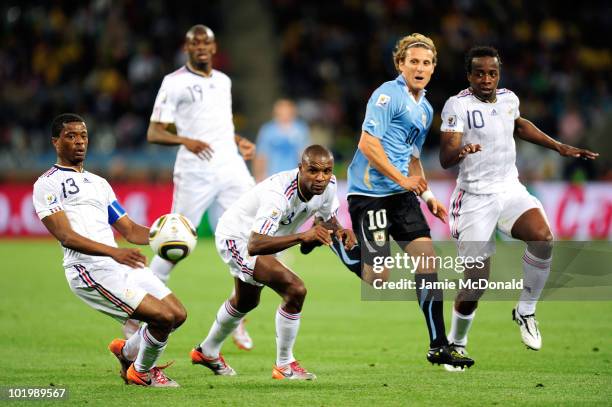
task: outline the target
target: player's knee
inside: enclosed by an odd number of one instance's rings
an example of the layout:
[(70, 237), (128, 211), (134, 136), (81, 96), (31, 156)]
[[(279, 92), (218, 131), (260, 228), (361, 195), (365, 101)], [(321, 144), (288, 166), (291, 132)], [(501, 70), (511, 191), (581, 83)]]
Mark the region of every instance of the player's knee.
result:
[(163, 330), (169, 331), (173, 329), (175, 324), (175, 315), (173, 311), (168, 307), (163, 307), (154, 314), (151, 322), (159, 328)]
[(174, 318), (173, 329), (179, 328), (178, 327), (180, 326), (185, 322), (187, 318), (187, 314), (186, 310), (182, 307), (174, 311), (173, 320)]
[(307, 289), (302, 281), (296, 278), (287, 288), (286, 292), (287, 300), (290, 302), (299, 303), (299, 304), (303, 303), (307, 293)]

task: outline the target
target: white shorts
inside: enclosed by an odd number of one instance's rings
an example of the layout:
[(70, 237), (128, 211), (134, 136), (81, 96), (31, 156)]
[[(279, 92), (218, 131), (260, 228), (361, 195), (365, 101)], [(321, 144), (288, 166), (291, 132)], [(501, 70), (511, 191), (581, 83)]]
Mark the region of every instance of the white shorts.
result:
[(149, 294), (160, 300), (171, 294), (171, 290), (158, 279), (148, 267), (140, 269), (133, 269), (109, 259), (94, 263), (77, 264), (65, 269), (65, 274), (71, 289), (77, 296), (93, 308), (106, 314), (123, 323), (130, 318), (145, 296)]
[[(232, 162), (232, 168), (222, 168), (210, 171), (194, 172), (181, 171), (175, 173), (173, 178), (174, 186), (172, 212), (181, 214), (189, 219), (196, 228), (199, 224), (204, 213), (215, 202), (222, 214), (232, 204), (238, 200), (241, 196), (255, 185), (254, 179), (249, 172), (244, 161), (240, 159)], [(212, 219), (213, 230), (217, 219)]]
[(458, 256), (478, 256), (487, 258), (495, 253), (495, 233), (496, 228), (505, 234), (511, 237), (511, 231), (514, 224), (521, 215), (532, 208), (540, 208), (544, 217), (546, 218), (541, 202), (527, 191), (521, 183), (508, 183), (504, 191), (496, 194), (473, 194), (456, 187), (452, 195), (449, 210), (449, 224), (452, 236), (457, 242)]
[(225, 263), (228, 264), (230, 272), (233, 277), (237, 278), (246, 283), (257, 286), (262, 286), (264, 285), (254, 280), (253, 275), (257, 256), (249, 256), (247, 248), (247, 242), (239, 239), (230, 239), (217, 235), (215, 238), (216, 247), (218, 252)]

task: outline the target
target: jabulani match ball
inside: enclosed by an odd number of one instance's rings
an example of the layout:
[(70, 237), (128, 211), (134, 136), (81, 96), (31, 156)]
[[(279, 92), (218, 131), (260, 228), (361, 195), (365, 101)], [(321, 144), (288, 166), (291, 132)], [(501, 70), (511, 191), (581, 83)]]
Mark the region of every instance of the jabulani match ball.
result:
[(197, 239), (196, 230), (190, 221), (182, 215), (174, 213), (163, 215), (156, 220), (150, 228), (149, 241), (150, 246), (154, 253), (166, 260), (175, 263), (185, 258), (192, 252), (196, 245)]

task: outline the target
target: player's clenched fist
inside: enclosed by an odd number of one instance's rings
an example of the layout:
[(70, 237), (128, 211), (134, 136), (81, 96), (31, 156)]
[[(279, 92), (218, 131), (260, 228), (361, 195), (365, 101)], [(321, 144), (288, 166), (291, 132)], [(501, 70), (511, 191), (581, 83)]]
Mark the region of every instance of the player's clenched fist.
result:
[(350, 250), (356, 245), (357, 241), (356, 237), (354, 233), (351, 229), (339, 229), (335, 231), (335, 235), (338, 239), (339, 241), (344, 243), (344, 245), (345, 249)]
[(405, 178), (401, 185), (404, 189), (415, 192), (418, 196), (427, 189), (427, 182), (423, 177), (419, 176), (411, 176)]
[(116, 262), (135, 268), (141, 268), (145, 266), (147, 262), (146, 257), (141, 253), (139, 249), (135, 248), (115, 248), (111, 256)]
[(464, 146), (461, 151), (459, 155), (459, 158), (463, 158), (468, 155), (471, 154), (475, 153), (479, 151), (482, 151), (480, 144), (473, 144), (469, 143)]
[(333, 231), (321, 225), (316, 225), (307, 231), (303, 233), (302, 238), (302, 242), (304, 243), (319, 242), (326, 245), (331, 245), (332, 243), (331, 235)]

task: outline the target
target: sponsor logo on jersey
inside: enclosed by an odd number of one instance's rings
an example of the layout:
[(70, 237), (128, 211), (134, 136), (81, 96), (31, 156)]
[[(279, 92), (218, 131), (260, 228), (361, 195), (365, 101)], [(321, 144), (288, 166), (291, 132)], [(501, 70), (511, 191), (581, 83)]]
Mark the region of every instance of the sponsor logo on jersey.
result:
[(45, 195), (45, 199), (46, 201), (49, 206), (57, 203), (58, 201), (58, 199), (56, 195), (52, 193), (50, 193)]
[(456, 115), (450, 115), (447, 119), (447, 123), (448, 127), (455, 127), (457, 123), (457, 119)]
[(385, 94), (380, 94), (376, 102), (376, 106), (383, 107), (385, 107), (388, 103), (390, 101), (391, 97)]
[(491, 114), (492, 116), (496, 116), (497, 114), (497, 113), (496, 109), (492, 109)]
[(375, 120), (371, 119), (368, 122), (368, 124), (372, 125), (373, 127), (377, 126), (377, 122)]

